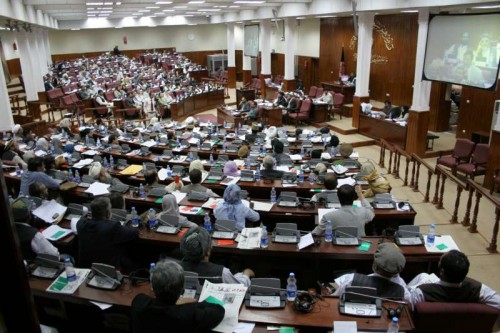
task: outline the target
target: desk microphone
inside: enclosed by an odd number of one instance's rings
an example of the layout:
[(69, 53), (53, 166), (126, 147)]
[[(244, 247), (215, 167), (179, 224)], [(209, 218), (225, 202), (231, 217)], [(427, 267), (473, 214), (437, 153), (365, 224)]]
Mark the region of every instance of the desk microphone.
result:
[(307, 234), (311, 232), (311, 231), (300, 230), (296, 229), (284, 228), (280, 227), (276, 227), (274, 231), (277, 232), (280, 230), (287, 231), (299, 232), (301, 234)]
[(408, 303), (405, 301), (399, 301), (391, 299), (378, 296), (368, 295), (350, 291), (346, 291), (345, 294), (347, 294), (361, 296), (368, 298), (382, 300), (382, 301), (391, 302), (403, 305), (407, 305)]
[(161, 219), (161, 218), (159, 219), (158, 220), (160, 225), (165, 225), (171, 227), (176, 228), (179, 226), (175, 225), (174, 225), (168, 222)]
[(236, 232), (236, 230), (229, 228), (217, 223), (217, 221), (214, 225), (214, 226), (216, 229), (220, 228), (225, 231), (232, 232)]
[(200, 276), (188, 275), (183, 276), (186, 278), (190, 278), (207, 279), (222, 279), (222, 276)]
[(403, 234), (408, 234), (420, 236), (423, 236), (421, 232), (419, 231), (403, 230), (397, 230), (395, 234), (399, 235), (399, 237), (406, 238), (401, 235)]
[(98, 273), (98, 274), (106, 279), (107, 279), (118, 285), (122, 284), (120, 283), (122, 282), (108, 275), (95, 267), (92, 267), (93, 270)]
[(358, 238), (358, 235), (353, 235), (342, 231), (337, 229), (336, 229), (334, 230), (333, 231), (335, 236), (336, 236), (338, 232), (338, 234), (343, 236), (347, 236), (349, 238)]

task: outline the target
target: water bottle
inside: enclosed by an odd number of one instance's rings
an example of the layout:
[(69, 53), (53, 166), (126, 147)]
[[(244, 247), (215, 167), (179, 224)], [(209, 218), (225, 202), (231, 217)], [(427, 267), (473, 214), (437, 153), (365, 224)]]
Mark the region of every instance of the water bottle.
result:
[(80, 175), (77, 169), (75, 172), (75, 181), (76, 183), (80, 183), (81, 181)]
[(227, 152), (227, 150), (226, 139), (224, 138), (222, 142), (222, 144), (223, 152)]
[(193, 159), (193, 153), (190, 151), (188, 154), (187, 160), (190, 161), (194, 160)]
[(156, 266), (156, 265), (153, 261), (150, 265), (149, 273), (150, 275), (150, 281), (152, 284), (152, 273)]
[(261, 248), (267, 248), (268, 246), (268, 237), (267, 228), (264, 224), (262, 227), (261, 244)]
[(142, 174), (145, 175), (147, 170), (147, 168), (145, 162), (143, 164)]
[(110, 160), (109, 158), (110, 164), (110, 168), (114, 168), (115, 165), (113, 156), (110, 156)]
[(214, 165), (214, 161), (213, 154), (210, 154), (210, 165), (213, 166)]
[(171, 178), (172, 176), (172, 172), (169, 165), (168, 164), (166, 169), (167, 177), (167, 178)]
[(3, 141), (7, 141), (8, 139), (7, 133), (5, 131), (1, 133), (4, 135), (2, 135)]
[(144, 187), (142, 183), (140, 183), (139, 190), (139, 194), (141, 199), (145, 199), (146, 195)]
[(298, 181), (299, 183), (303, 183), (304, 181), (304, 172), (300, 172), (298, 176)]
[(90, 142), (90, 139), (88, 135), (87, 134), (85, 141), (86, 139), (85, 143), (86, 141), (86, 146), (89, 146)]
[(227, 126), (227, 123), (224, 119), (224, 128), (228, 127)]
[(97, 148), (101, 148), (101, 143), (100, 138), (97, 138), (96, 144)]
[(295, 276), (296, 275), (292, 272), (289, 276), (287, 280), (287, 286), (286, 290), (287, 296), (287, 300), (292, 302), (295, 300), (297, 289), (297, 282)]
[(429, 232), (427, 236), (427, 243), (429, 246), (433, 246), (435, 242), (435, 224), (431, 224), (429, 228)]
[(154, 229), (156, 226), (156, 214), (153, 208), (150, 208), (149, 211), (148, 216), (149, 214), (149, 227), (150, 229)]
[(212, 230), (212, 226), (209, 214), (207, 213), (204, 218), (204, 227), (206, 231), (210, 232)]
[(70, 258), (68, 256), (64, 261), (66, 276), (68, 284), (74, 283), (77, 279), (77, 275)]
[(21, 169), (20, 169), (18, 164), (16, 164), (15, 169), (16, 175), (19, 176), (21, 175)]
[(390, 323), (389, 324), (387, 331), (387, 333), (398, 333), (399, 331), (399, 321), (397, 317), (393, 317)]
[(201, 146), (201, 139), (198, 139), (197, 142), (197, 149), (200, 150)]
[(304, 152), (304, 148), (302, 145), (300, 153), (301, 158), (302, 157), (304, 157), (305, 151)]
[(309, 179), (310, 184), (313, 185), (315, 180), (314, 173), (312, 172), (310, 172)]
[(246, 161), (245, 162), (245, 167), (248, 169), (250, 169), (251, 165), (251, 162), (250, 157), (247, 157)]
[(255, 173), (255, 180), (258, 181), (261, 179), (260, 168), (260, 166), (257, 166)]
[(137, 212), (135, 208), (136, 207), (132, 207), (131, 212), (131, 226), (135, 228), (138, 227), (139, 227), (139, 220)]
[(273, 188), (272, 186), (270, 198), (272, 204), (276, 203), (276, 199), (277, 199), (276, 195), (276, 191), (274, 186)]
[(324, 234), (325, 242), (331, 243), (333, 239), (332, 222), (331, 220), (327, 220), (325, 227), (325, 232)]
[(109, 167), (108, 161), (106, 157), (104, 157), (103, 161), (103, 165), (105, 169), (108, 169)]
[(179, 148), (181, 147), (181, 144), (180, 139), (178, 136), (176, 143), (176, 147)]
[(51, 143), (50, 148), (51, 153), (54, 157), (56, 155), (56, 151), (54, 145), (52, 144)]

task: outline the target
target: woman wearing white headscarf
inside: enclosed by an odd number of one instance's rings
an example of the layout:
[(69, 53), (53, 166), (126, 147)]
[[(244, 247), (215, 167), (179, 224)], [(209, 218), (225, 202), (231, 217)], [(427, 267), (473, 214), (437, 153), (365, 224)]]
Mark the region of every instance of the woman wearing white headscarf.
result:
[(178, 217), (179, 221), (179, 225), (181, 228), (188, 227), (188, 228), (197, 227), (197, 224), (191, 222), (184, 216), (179, 213), (179, 208), (175, 196), (172, 194), (166, 194), (162, 199), (162, 212), (158, 213), (157, 220), (163, 215), (172, 215)]
[(38, 139), (36, 143), (37, 150), (49, 151), (49, 143), (46, 138), (42, 137)]
[(241, 190), (239, 186), (235, 184), (232, 184), (225, 189), (224, 194), (224, 201), (219, 203), (214, 210), (214, 215), (216, 219), (225, 220), (232, 220), (236, 221), (236, 228), (241, 231), (245, 227), (245, 223), (247, 219), (253, 222), (259, 221), (260, 217), (259, 213), (248, 207), (244, 205), (241, 199)]
[(117, 184), (121, 184), (121, 181), (111, 176), (102, 165), (101, 163), (96, 161), (92, 163), (89, 167), (89, 176), (90, 176), (94, 179), (102, 183), (114, 185)]

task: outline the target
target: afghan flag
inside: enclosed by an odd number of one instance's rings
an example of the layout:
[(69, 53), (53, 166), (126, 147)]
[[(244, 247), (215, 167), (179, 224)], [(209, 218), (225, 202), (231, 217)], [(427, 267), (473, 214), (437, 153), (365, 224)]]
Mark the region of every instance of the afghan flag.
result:
[(341, 58), (340, 62), (339, 73), (339, 77), (341, 80), (343, 76), (346, 75), (345, 59), (344, 48), (343, 46), (342, 49)]

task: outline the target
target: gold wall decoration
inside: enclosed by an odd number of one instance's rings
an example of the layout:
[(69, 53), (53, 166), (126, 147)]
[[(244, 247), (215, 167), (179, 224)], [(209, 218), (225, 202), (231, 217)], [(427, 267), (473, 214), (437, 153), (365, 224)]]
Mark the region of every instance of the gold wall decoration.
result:
[[(380, 34), (384, 42), (385, 48), (390, 51), (395, 48), (394, 44), (393, 39), (390, 34), (387, 30), (385, 26), (383, 26), (379, 21), (375, 21), (373, 29), (376, 32)], [(371, 63), (376, 64), (388, 64), (388, 57), (376, 54), (372, 54)], [(351, 50), (355, 50), (357, 45), (357, 36), (353, 35), (350, 40), (349, 47)], [(353, 51), (353, 58), (356, 62), (357, 58), (357, 53)]]
[(387, 30), (385, 26), (383, 26), (380, 22), (376, 21), (375, 22), (373, 28), (376, 32), (380, 33), (385, 45), (386, 49), (390, 51), (390, 50), (394, 49), (394, 46), (393, 39), (390, 34)]

